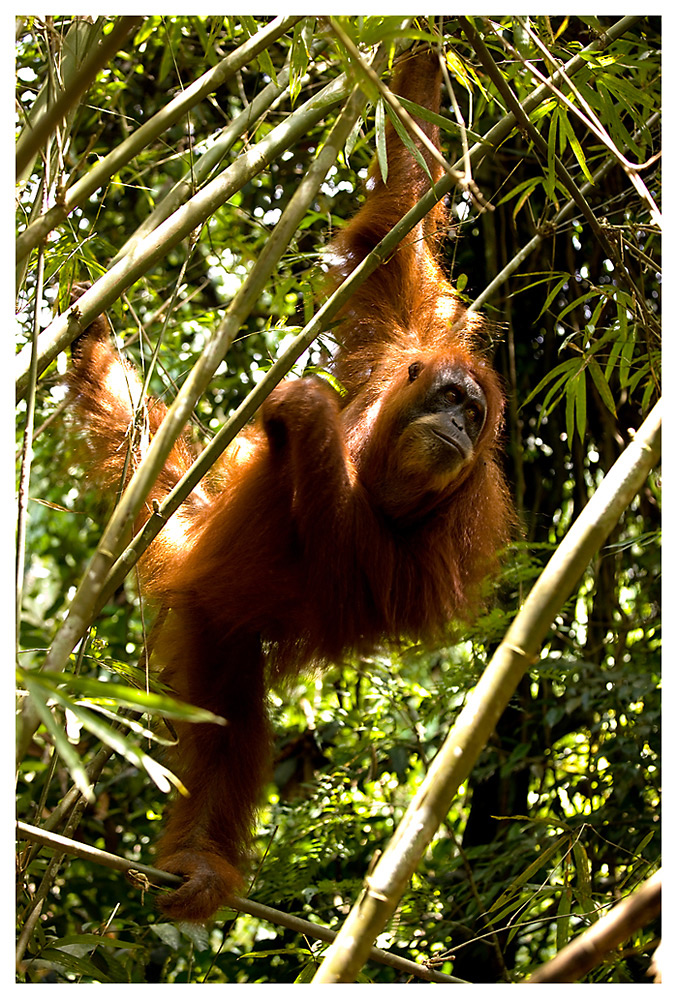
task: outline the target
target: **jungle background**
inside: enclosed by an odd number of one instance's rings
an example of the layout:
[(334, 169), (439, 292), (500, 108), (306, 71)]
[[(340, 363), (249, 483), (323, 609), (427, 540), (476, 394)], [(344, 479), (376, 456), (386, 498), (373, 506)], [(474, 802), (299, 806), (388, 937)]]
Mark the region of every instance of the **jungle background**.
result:
[[(470, 303), (482, 296), (488, 351), (507, 386), (506, 466), (521, 524), (488, 612), (446, 648), (383, 652), (271, 694), (277, 756), (257, 834), (258, 862), (248, 894), (259, 902), (336, 930), (350, 909), (375, 853), (383, 849), (451, 725), (537, 576), (660, 395), (661, 21), (631, 16), (603, 45), (593, 46), (620, 19), (606, 17), (338, 18), (285, 17), (279, 34), (108, 172), (101, 164), (192, 83), (265, 28), (273, 18), (188, 16), (135, 18), (49, 136), (24, 152), (17, 181), (17, 348), (29, 353), (32, 337), (50, 326), (74, 279), (95, 281), (128, 253), (141, 225), (157, 233), (167, 195), (183, 181), (178, 207), (283, 124), (291, 128), (264, 162), (174, 244), (166, 243), (107, 305), (119, 344), (151, 377), (151, 389), (169, 402), (195, 365), (227, 308), (275, 235), (276, 223), (325, 141), (350, 90), (340, 84), (316, 113), (313, 103), (330, 83), (360, 76), (342, 38), (347, 34), (368, 61), (381, 45), (383, 79), (394, 52), (425, 41), (440, 46), (446, 66), (442, 150), (452, 164), (508, 115), (512, 97), (525, 101), (555, 69), (580, 55), (581, 64), (557, 93), (548, 90), (523, 123), (473, 157), (472, 177), (492, 207), (484, 211), (458, 186), (450, 192), (450, 229), (444, 249), (454, 285)], [(660, 862), (660, 478), (655, 469), (553, 623), (539, 659), (524, 676), (377, 946), (469, 982), (519, 982), (654, 872)], [(167, 797), (157, 763), (163, 756), (150, 720), (164, 702), (143, 673), (149, 610), (140, 605), (134, 570), (111, 595), (62, 671), (44, 670), (45, 655), (64, 620), (109, 514), (76, 462), (63, 378), (68, 353), (59, 349), (20, 394), (17, 429), (18, 535), (18, 819), (134, 862), (152, 864)], [(134, 886), (117, 870), (20, 840), (17, 974), (21, 982), (307, 983), (317, 968), (326, 944), (257, 917), (225, 909), (210, 928), (168, 923), (155, 905), (156, 890)], [(193, 412), (195, 439), (209, 441), (310, 319), (322, 298), (322, 247), (359, 205), (368, 166), (383, 139), (384, 104), (367, 84), (364, 110)], [(18, 150), (41, 112), (78, 81), (89, 56), (126, 19), (24, 16), (16, 24)], [(587, 982), (644, 982), (660, 929), (656, 923), (636, 932), (586, 976)], [(332, 347), (329, 328), (299, 357), (292, 375), (322, 369)], [(361, 982), (409, 982), (404, 971), (371, 962), (361, 972)], [(41, 216), (67, 203), (70, 209), (39, 232)], [(89, 803), (81, 793), (93, 766), (99, 774)], [(310, 113), (295, 130), (292, 117), (309, 103)]]

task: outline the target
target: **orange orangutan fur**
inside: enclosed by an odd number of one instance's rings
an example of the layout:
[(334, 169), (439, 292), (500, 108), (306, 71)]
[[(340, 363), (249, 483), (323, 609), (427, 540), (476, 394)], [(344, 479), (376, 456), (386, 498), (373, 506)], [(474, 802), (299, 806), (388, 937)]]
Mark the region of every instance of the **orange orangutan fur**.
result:
[[(318, 378), (286, 380), (268, 397), (256, 424), (229, 449), (213, 477), (198, 486), (150, 547), (140, 566), (145, 595), (159, 610), (153, 655), (178, 697), (224, 716), (228, 725), (178, 723), (179, 744), (172, 765), (191, 794), (173, 802), (156, 864), (186, 877), (183, 886), (165, 897), (162, 907), (172, 918), (204, 920), (242, 883), (259, 794), (268, 774), (271, 742), (265, 702), (268, 685), (305, 667), (316, 668), (391, 641), (436, 639), (450, 622), (468, 618), (479, 605), (481, 587), (510, 531), (511, 508), (498, 457), (503, 401), (497, 377), (475, 345), (479, 321), (470, 318), (437, 261), (436, 244), (445, 226), (445, 209), (441, 202), (357, 292), (340, 317), (333, 371), (347, 391), (343, 397)], [(164, 404), (148, 398), (144, 419), (130, 430), (142, 387), (135, 372), (113, 349), (106, 319), (93, 322), (74, 348), (70, 378), (93, 481), (112, 493), (123, 471), (128, 441), (135, 459), (164, 416)], [(375, 165), (370, 172), (364, 205), (330, 247), (330, 284), (336, 285), (426, 191), (431, 181), (388, 125), (388, 183)], [(419, 104), (438, 110), (441, 81), (436, 58), (427, 52), (401, 60), (393, 90)], [(164, 497), (193, 460), (193, 448), (183, 439), (176, 444), (147, 504)], [(462, 461), (455, 445), (441, 441), (437, 430), (455, 421), (474, 446)], [(438, 128), (419, 122), (435, 145), (439, 145)], [(442, 169), (424, 152), (434, 181)]]

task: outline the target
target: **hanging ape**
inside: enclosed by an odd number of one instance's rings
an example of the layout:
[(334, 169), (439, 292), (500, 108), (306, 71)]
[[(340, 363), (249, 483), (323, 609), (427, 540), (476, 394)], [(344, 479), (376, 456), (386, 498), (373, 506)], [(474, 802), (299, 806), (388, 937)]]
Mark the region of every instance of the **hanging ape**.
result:
[[(301, 671), (369, 652), (381, 643), (436, 639), (450, 621), (468, 618), (479, 604), (480, 587), (508, 536), (510, 504), (497, 456), (503, 401), (497, 377), (474, 345), (475, 327), (436, 261), (435, 245), (446, 218), (440, 203), (357, 292), (340, 319), (334, 373), (347, 390), (342, 398), (323, 380), (307, 378), (283, 382), (262, 406), (258, 422), (227, 451), (215, 476), (195, 490), (150, 547), (140, 566), (145, 595), (158, 609), (159, 628), (153, 654), (178, 697), (224, 717), (228, 724), (178, 724), (179, 747), (172, 765), (191, 795), (173, 803), (156, 863), (185, 877), (184, 884), (161, 901), (164, 911), (174, 918), (204, 920), (241, 885), (260, 791), (268, 775), (271, 741), (265, 703), (268, 685)], [(125, 463), (126, 437), (142, 390), (136, 373), (114, 353), (106, 320), (100, 317), (75, 344), (70, 376), (76, 412), (85, 432), (92, 478), (104, 491), (116, 487)], [(426, 191), (430, 181), (389, 126), (387, 184), (375, 166), (369, 176), (365, 204), (331, 247), (330, 282), (337, 284)], [(403, 60), (394, 80), (395, 91), (423, 106), (439, 107), (440, 78), (437, 61), (428, 52)], [(149, 499), (149, 510), (176, 482), (194, 458), (187, 441), (178, 441)], [(149, 434), (154, 434), (166, 410), (158, 400), (146, 400)], [(423, 152), (434, 180), (441, 169)], [(420, 123), (437, 146), (437, 128)]]

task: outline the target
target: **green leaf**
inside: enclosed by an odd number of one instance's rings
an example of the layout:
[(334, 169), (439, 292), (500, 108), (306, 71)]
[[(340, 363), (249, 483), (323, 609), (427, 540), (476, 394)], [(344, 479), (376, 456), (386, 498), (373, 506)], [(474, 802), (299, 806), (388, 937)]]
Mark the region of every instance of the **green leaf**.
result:
[(537, 318), (541, 318), (548, 310), (551, 304), (571, 278), (571, 276), (563, 273), (557, 280), (548, 295), (543, 305)]
[(360, 137), (364, 123), (363, 117), (361, 115), (357, 120), (350, 132), (344, 146), (344, 156), (347, 164), (358, 139)]
[(515, 896), (517, 890), (529, 880), (537, 872), (546, 866), (546, 862), (561, 848), (567, 839), (567, 835), (561, 835), (552, 840), (528, 866), (511, 884), (490, 907), (488, 912), (492, 913), (508, 902), (511, 898)]
[(567, 114), (566, 113), (561, 116), (561, 125), (563, 132), (563, 136), (567, 138), (570, 147), (574, 153), (577, 160), (588, 182), (593, 184), (593, 178), (586, 162), (581, 145), (577, 137)]
[(583, 915), (592, 921), (598, 919), (598, 912), (593, 902), (591, 882), (588, 857), (584, 846), (578, 839), (573, 845), (573, 852), (576, 874), (575, 894)]
[(575, 402), (576, 396), (573, 380), (567, 382), (565, 391), (566, 407), (566, 432), (568, 444), (571, 449), (574, 439), (575, 415)]
[(587, 406), (585, 368), (581, 367), (576, 375), (566, 384), (566, 426), (568, 442), (571, 448), (574, 440), (575, 428), (582, 443), (585, 441)]
[(157, 78), (157, 83), (162, 84), (173, 70), (176, 65), (175, 60), (175, 49), (179, 40), (178, 33), (179, 27), (176, 21), (169, 19), (165, 22), (166, 44), (163, 46), (161, 60)]
[[(28, 689), (34, 692), (50, 692), (52, 698), (72, 713), (85, 728), (100, 740), (135, 766), (143, 768), (162, 791), (169, 791), (170, 785), (183, 786), (173, 773), (138, 748), (120, 731), (107, 723), (98, 715), (82, 704), (74, 701), (57, 689), (41, 684), (39, 679), (29, 678), (25, 682)], [(74, 761), (74, 752), (61, 729), (58, 748), (74, 778), (80, 787), (86, 775), (76, 754)], [(50, 730), (56, 741), (59, 728), (52, 719)], [(89, 785), (84, 785), (89, 789), (88, 798), (92, 801), (92, 793)], [(39, 702), (36, 700), (36, 707), (40, 713)]]
[(294, 27), (292, 35), (292, 42), (290, 56), (290, 79), (289, 86), (291, 103), (293, 106), (301, 90), (301, 81), (308, 67), (309, 59), (309, 51), (306, 42), (306, 20), (300, 20)]
[(89, 951), (98, 947), (102, 947), (115, 949), (119, 948), (132, 949), (141, 949), (145, 946), (140, 942), (136, 942), (131, 940), (126, 940), (116, 935), (115, 937), (109, 938), (103, 935), (91, 933), (80, 933), (76, 934), (70, 934), (63, 937), (59, 938), (59, 947), (76, 945)]
[(572, 375), (568, 372), (557, 379), (546, 394), (540, 409), (540, 423), (546, 418), (559, 402), (562, 397), (562, 391)]
[(553, 114), (549, 122), (548, 140), (547, 147), (547, 164), (545, 186), (546, 193), (550, 200), (555, 200), (555, 185), (556, 177), (555, 170), (556, 148), (556, 143), (558, 132), (558, 123), (561, 112), (560, 109), (556, 109)]
[(318, 966), (316, 961), (309, 961), (302, 969), (302, 970), (295, 979), (295, 983), (311, 983), (317, 971)]
[(579, 306), (587, 303), (591, 300), (596, 289), (590, 289), (567, 303), (563, 309), (559, 312), (555, 318), (555, 324), (561, 323), (565, 316), (576, 309)]
[(40, 961), (53, 965), (64, 973), (69, 973), (87, 977), (95, 982), (111, 982), (115, 981), (88, 958), (84, 957), (79, 957), (56, 947), (44, 948), (40, 954)]
[(541, 392), (543, 388), (555, 379), (562, 375), (568, 379), (580, 366), (582, 361), (578, 358), (571, 358), (561, 363), (545, 375), (522, 403), (523, 408), (525, 406)]
[(599, 364), (595, 358), (589, 357), (587, 365), (595, 385), (604, 403), (612, 415), (616, 417), (616, 409), (613, 396), (608, 383)]
[(403, 143), (431, 180), (432, 181), (431, 175), (427, 164), (419, 149), (412, 139), (410, 135), (401, 122), (397, 114), (386, 104), (386, 111), (396, 132)]
[(627, 386), (629, 394), (634, 394), (641, 381), (649, 375), (651, 370), (649, 363), (645, 363), (636, 369), (633, 375), (627, 380)]
[(648, 379), (648, 381), (644, 391), (641, 403), (641, 409), (643, 413), (647, 412), (650, 406), (653, 396), (657, 392), (657, 388), (653, 379)]
[(92, 787), (80, 758), (72, 745), (69, 741), (62, 725), (58, 723), (47, 703), (47, 694), (44, 688), (30, 679), (24, 678), (23, 683), (30, 696), (34, 707), (38, 715), (53, 739), (57, 752), (64, 762), (76, 786), (88, 802), (93, 802), (95, 798)]
[(620, 354), (619, 375), (620, 383), (623, 389), (627, 386), (631, 368), (635, 346), (636, 332), (634, 327), (628, 328), (628, 335), (622, 346)]
[(458, 83), (466, 89), (468, 93), (472, 93), (473, 89), (465, 63), (460, 58), (452, 49), (448, 49), (445, 53), (445, 60), (447, 67)]
[[(223, 719), (208, 710), (184, 703), (173, 697), (145, 691), (108, 681), (65, 673), (60, 674), (42, 671), (35, 678), (40, 685), (54, 693), (64, 694), (60, 689), (64, 687), (73, 692), (77, 692), (93, 700), (100, 699), (150, 714), (157, 714), (176, 719), (195, 722), (225, 723)], [(20, 676), (25, 680), (27, 672), (21, 671)]]
[(556, 928), (556, 950), (560, 951), (565, 947), (569, 940), (570, 936), (570, 923), (569, 918), (571, 911), (571, 894), (568, 888), (564, 887), (560, 894), (557, 911)]

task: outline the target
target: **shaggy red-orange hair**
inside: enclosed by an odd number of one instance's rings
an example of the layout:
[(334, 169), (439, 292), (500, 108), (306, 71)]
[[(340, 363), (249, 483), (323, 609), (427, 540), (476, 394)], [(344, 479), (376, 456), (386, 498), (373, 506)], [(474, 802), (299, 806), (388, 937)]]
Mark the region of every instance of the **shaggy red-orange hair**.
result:
[[(238, 887), (247, 857), (256, 806), (270, 763), (270, 734), (265, 702), (268, 683), (303, 668), (321, 666), (388, 641), (431, 640), (443, 634), (449, 622), (469, 617), (479, 604), (483, 582), (508, 536), (512, 510), (498, 458), (503, 399), (497, 377), (475, 345), (478, 331), (437, 262), (436, 244), (445, 226), (445, 209), (440, 203), (357, 292), (340, 318), (333, 371), (346, 390), (344, 398), (318, 378), (281, 383), (264, 404), (257, 424), (228, 451), (214, 477), (197, 488), (151, 546), (141, 565), (145, 594), (159, 609), (153, 656), (179, 697), (224, 716), (227, 725), (179, 723), (174, 768), (191, 794), (173, 803), (157, 864), (187, 879), (161, 903), (171, 917), (205, 920)], [(133, 425), (141, 387), (135, 372), (114, 352), (105, 319), (91, 325), (74, 350), (71, 379), (94, 480), (110, 491), (123, 472), (128, 442), (134, 454), (158, 428), (166, 409), (158, 400), (146, 400), (146, 423)], [(329, 282), (338, 283), (440, 176), (440, 166), (422, 149), (431, 177), (427, 176), (389, 126), (387, 183), (375, 167), (370, 173), (364, 205), (331, 246)], [(438, 111), (441, 80), (436, 59), (426, 52), (401, 62), (392, 85), (398, 94)], [(183, 440), (177, 443), (148, 501), (161, 499), (193, 461), (192, 448)], [(437, 127), (420, 122), (435, 146), (440, 146)]]

